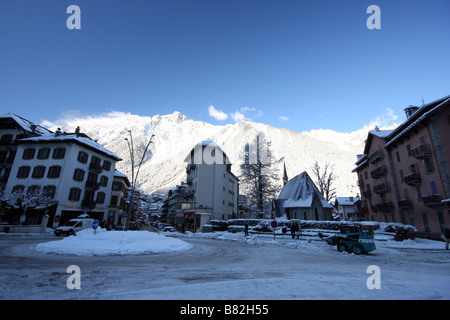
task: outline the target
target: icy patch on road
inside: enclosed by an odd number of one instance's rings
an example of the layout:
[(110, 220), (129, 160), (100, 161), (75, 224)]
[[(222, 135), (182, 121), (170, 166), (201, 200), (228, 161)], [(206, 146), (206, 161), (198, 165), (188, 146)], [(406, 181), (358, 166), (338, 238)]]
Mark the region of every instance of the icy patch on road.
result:
[(107, 231), (98, 227), (96, 234), (92, 229), (88, 229), (78, 232), (76, 236), (70, 236), (61, 240), (38, 244), (33, 248), (39, 252), (67, 255), (88, 256), (113, 255), (127, 255), (151, 253), (156, 253), (171, 252), (191, 249), (192, 245), (181, 240), (167, 237), (153, 232), (143, 231)]

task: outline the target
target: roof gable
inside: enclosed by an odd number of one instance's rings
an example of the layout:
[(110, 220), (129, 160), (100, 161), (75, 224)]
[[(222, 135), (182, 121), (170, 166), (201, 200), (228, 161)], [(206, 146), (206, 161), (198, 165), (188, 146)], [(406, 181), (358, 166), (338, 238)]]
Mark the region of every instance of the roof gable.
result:
[(286, 200), (283, 205), (285, 207), (311, 207), (315, 196), (316, 196), (324, 208), (332, 208), (332, 206), (325, 200), (317, 187), (309, 176), (306, 171), (305, 171), (288, 181), (281, 191), (278, 199)]

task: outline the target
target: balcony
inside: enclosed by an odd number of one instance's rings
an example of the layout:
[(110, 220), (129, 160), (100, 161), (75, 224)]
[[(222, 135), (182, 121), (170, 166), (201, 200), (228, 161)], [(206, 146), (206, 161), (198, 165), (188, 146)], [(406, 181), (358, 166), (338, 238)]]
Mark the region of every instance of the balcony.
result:
[(381, 177), (386, 176), (388, 172), (386, 166), (382, 166), (370, 172), (372, 178), (377, 179)]
[(378, 150), (376, 150), (376, 151), (369, 155), (369, 162), (372, 164), (377, 162), (385, 158), (382, 152)]
[(386, 183), (383, 183), (376, 185), (373, 187), (373, 191), (378, 194), (383, 194), (391, 191), (391, 190), (390, 186)]
[(90, 163), (89, 167), (89, 171), (93, 173), (100, 174), (103, 170), (102, 165), (101, 167), (100, 163), (97, 163), (93, 162), (95, 163)]
[(407, 185), (413, 186), (420, 185), (422, 181), (421, 182), (421, 177), (419, 173), (412, 173), (405, 176), (404, 175), (404, 180)]
[(423, 195), (422, 197), (424, 205), (431, 207), (434, 207), (443, 206), (445, 205), (441, 202), (442, 200), (442, 199), (441, 195), (437, 194), (433, 195)]
[(398, 201), (398, 204), (399, 208), (404, 209), (411, 209), (413, 208), (413, 204), (411, 200), (407, 199), (402, 199)]
[(95, 191), (99, 189), (100, 187), (100, 183), (94, 182), (96, 181), (91, 181), (87, 180), (85, 185), (86, 189), (93, 191)]
[(431, 154), (431, 150), (428, 144), (427, 144), (422, 143), (417, 146), (411, 149), (411, 155), (417, 159), (423, 159), (428, 158)]

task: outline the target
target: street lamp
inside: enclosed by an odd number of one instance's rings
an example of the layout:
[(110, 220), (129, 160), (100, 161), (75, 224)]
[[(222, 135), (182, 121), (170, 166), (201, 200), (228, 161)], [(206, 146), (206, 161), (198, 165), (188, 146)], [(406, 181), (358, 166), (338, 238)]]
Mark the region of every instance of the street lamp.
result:
[(129, 224), (131, 216), (131, 208), (133, 201), (134, 193), (136, 184), (138, 180), (138, 175), (143, 161), (146, 153), (150, 144), (151, 142), (152, 144), (152, 139), (154, 136), (153, 134), (146, 146), (141, 159), (139, 163), (138, 168), (136, 175), (134, 170), (135, 166), (134, 149), (132, 134), (130, 130), (128, 130), (130, 136), (130, 140), (127, 139), (129, 138), (124, 138), (127, 142), (130, 154), (131, 164), (132, 168), (131, 191), (130, 199), (127, 211), (127, 215), (126, 224), (124, 230), (127, 231), (129, 230)]

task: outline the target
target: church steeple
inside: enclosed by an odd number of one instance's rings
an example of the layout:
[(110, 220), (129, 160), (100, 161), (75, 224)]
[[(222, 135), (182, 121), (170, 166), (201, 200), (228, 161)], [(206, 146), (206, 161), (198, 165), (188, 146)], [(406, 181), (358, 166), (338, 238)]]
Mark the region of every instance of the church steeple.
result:
[(286, 167), (285, 163), (284, 161), (284, 165), (283, 180), (283, 186), (287, 184), (285, 183), (287, 183), (289, 179), (288, 179)]

